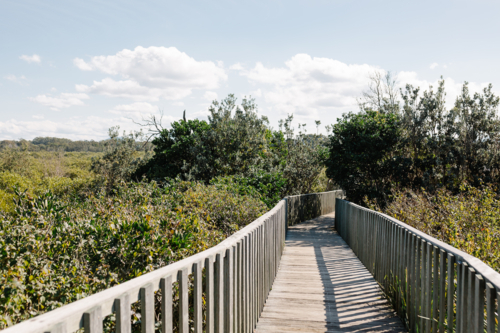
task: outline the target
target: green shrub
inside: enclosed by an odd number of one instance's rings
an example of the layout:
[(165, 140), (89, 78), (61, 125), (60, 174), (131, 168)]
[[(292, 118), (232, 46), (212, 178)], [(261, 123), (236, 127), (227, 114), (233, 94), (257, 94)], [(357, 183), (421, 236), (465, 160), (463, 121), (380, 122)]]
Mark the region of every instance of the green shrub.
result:
[[(381, 211), (391, 216), (454, 247), (478, 258), (500, 273), (500, 202), (493, 187), (478, 188), (463, 186), (457, 196), (442, 188), (432, 195), (423, 191), (417, 192), (407, 190), (396, 193), (392, 201)], [(367, 204), (372, 209), (381, 209), (372, 203)]]
[(255, 219), (266, 211), (265, 205), (257, 199), (239, 195), (226, 186), (208, 186), (197, 183), (173, 181), (162, 188), (155, 183), (119, 183), (111, 196), (101, 191), (86, 197), (66, 195), (60, 198), (49, 192), (34, 196), (15, 189), (15, 207), (12, 213), (0, 211), (0, 329), (113, 286), (214, 246), (231, 233)]

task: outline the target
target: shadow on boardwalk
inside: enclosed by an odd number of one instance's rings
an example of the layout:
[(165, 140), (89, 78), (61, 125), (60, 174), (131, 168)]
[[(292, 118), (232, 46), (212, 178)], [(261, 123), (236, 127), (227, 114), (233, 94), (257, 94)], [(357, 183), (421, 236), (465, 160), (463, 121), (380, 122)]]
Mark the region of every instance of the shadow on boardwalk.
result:
[(289, 228), (284, 252), (279, 271), (257, 326), (256, 332), (366, 332), (406, 332), (400, 320), (395, 314), (390, 305), (381, 295), (378, 285), (369, 272), (333, 228), (335, 219), (332, 214), (298, 224)]

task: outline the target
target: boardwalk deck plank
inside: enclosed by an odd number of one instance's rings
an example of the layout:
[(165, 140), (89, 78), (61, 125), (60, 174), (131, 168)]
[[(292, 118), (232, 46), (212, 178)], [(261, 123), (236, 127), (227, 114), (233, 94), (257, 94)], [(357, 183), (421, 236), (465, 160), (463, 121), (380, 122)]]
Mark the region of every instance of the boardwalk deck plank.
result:
[(309, 332), (313, 333), (358, 332), (407, 332), (389, 304), (382, 296), (378, 285), (371, 275), (333, 228), (335, 217), (331, 214), (298, 224), (289, 228), (286, 240), (286, 245), (278, 273), (256, 328), (255, 333)]

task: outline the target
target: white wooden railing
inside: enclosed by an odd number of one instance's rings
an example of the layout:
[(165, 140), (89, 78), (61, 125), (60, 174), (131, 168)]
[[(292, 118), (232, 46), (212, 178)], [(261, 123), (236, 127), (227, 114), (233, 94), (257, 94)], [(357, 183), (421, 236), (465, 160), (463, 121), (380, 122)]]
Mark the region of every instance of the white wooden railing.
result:
[[(131, 304), (140, 301), (140, 324), (142, 333), (153, 333), (158, 326), (163, 333), (172, 333), (174, 328), (180, 333), (196, 332), (219, 333), (253, 332), (277, 272), (283, 250), (288, 221), (293, 224), (311, 218), (335, 211), (335, 197), (341, 197), (343, 191), (335, 191), (308, 195), (294, 196), (283, 199), (269, 212), (223, 241), (215, 247), (116, 286), (49, 312), (25, 321), (2, 331), (2, 333), (70, 333), (83, 328), (85, 333), (103, 333), (103, 321), (106, 316), (115, 315), (115, 333), (128, 333), (132, 332), (131, 315)], [(155, 293), (161, 289), (161, 312), (158, 317), (155, 313)], [(173, 290), (179, 292), (176, 299), (177, 319), (173, 316)], [(174, 282), (179, 286), (173, 289)]]
[(500, 274), (478, 259), (446, 244), (391, 217), (365, 208), (341, 199), (337, 199), (335, 211), (337, 231), (373, 275), (392, 302), (398, 315), (402, 318), (410, 332), (423, 332), (494, 333), (499, 332), (497, 305), (500, 301)]

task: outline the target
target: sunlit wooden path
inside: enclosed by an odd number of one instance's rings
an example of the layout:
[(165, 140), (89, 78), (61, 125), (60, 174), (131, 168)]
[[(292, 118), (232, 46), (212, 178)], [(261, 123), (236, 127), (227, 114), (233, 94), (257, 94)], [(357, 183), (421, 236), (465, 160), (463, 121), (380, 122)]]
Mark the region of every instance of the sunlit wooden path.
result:
[(330, 214), (290, 227), (286, 238), (286, 245), (278, 273), (257, 325), (256, 333), (270, 332), (406, 332), (403, 325), (386, 300), (382, 297), (378, 285), (372, 276), (334, 229), (334, 214)]

